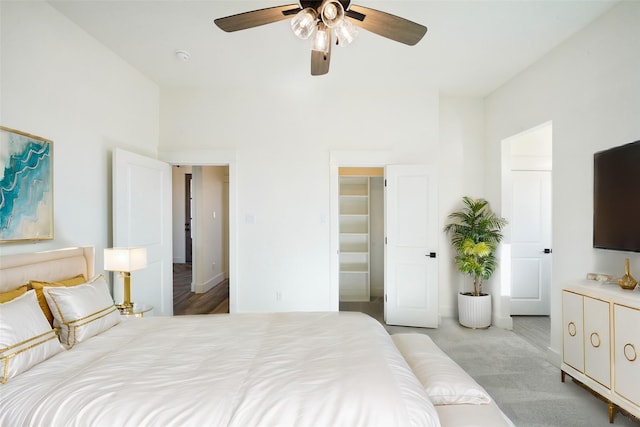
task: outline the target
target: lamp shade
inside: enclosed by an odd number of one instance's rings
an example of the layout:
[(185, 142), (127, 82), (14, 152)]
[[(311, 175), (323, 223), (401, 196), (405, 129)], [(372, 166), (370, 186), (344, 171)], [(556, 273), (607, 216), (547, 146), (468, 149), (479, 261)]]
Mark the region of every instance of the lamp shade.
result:
[(357, 27), (349, 21), (345, 19), (340, 25), (336, 26), (334, 30), (336, 34), (338, 41), (338, 46), (345, 46), (349, 44), (354, 40), (358, 33)]
[(147, 265), (147, 252), (146, 247), (133, 247), (131, 248), (106, 248), (104, 251), (104, 270), (108, 271), (127, 272), (135, 271), (145, 268)]

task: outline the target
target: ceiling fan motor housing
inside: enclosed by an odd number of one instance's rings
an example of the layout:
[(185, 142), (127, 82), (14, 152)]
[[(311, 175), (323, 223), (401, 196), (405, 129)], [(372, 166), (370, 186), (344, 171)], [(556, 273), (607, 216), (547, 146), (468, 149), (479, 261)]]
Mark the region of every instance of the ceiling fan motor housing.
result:
[(323, 4), (327, 2), (340, 3), (345, 11), (350, 7), (351, 0), (328, 0), (312, 1), (308, 1), (300, 0), (299, 2), (302, 9), (309, 7), (314, 9), (320, 13), (320, 8)]

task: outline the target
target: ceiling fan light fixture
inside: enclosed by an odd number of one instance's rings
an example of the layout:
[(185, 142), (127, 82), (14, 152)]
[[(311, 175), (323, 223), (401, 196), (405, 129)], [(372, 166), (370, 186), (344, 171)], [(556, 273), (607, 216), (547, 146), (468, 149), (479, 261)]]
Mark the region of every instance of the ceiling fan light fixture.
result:
[(329, 50), (331, 42), (331, 29), (326, 26), (323, 22), (318, 22), (316, 34), (315, 34), (312, 46), (312, 50), (327, 53)]
[(334, 30), (336, 34), (338, 45), (343, 47), (349, 45), (357, 37), (358, 33), (357, 27), (348, 20), (344, 19), (341, 25), (337, 26)]
[(295, 35), (301, 39), (308, 39), (312, 33), (315, 28), (316, 22), (318, 16), (316, 11), (312, 8), (309, 7), (304, 9), (299, 12), (292, 18), (291, 23), (291, 27)]
[(330, 28), (334, 28), (340, 25), (344, 21), (344, 17), (345, 13), (343, 5), (338, 1), (332, 0), (328, 0), (323, 3), (320, 11), (320, 15), (322, 22)]

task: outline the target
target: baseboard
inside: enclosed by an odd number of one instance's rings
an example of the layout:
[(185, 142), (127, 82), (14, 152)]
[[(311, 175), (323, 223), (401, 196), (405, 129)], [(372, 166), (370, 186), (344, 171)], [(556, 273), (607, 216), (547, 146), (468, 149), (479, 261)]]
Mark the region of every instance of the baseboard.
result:
[(546, 360), (554, 366), (560, 368), (562, 360), (561, 354), (557, 351), (549, 347), (550, 348), (547, 348), (546, 356)]
[(208, 291), (214, 287), (225, 279), (225, 273), (223, 272), (216, 275), (203, 283), (197, 283), (195, 287), (195, 293), (204, 293)]
[(498, 327), (502, 329), (511, 330), (513, 330), (513, 320), (511, 316), (503, 317), (499, 317), (495, 315), (495, 312), (494, 315), (492, 319), (492, 326)]

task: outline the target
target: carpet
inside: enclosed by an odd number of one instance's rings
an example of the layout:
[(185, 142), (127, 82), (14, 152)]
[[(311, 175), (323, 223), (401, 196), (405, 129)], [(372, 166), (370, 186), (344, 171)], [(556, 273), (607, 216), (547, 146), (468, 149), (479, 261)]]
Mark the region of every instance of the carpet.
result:
[[(510, 331), (494, 327), (481, 330), (472, 330), (460, 326), (455, 319), (445, 318), (437, 329), (410, 328), (391, 326), (385, 326), (390, 334), (413, 332), (428, 334), (434, 342), (486, 389), (506, 415), (512, 420), (517, 427), (601, 427), (610, 426), (608, 419), (608, 405), (575, 383), (568, 376), (565, 383), (561, 383), (560, 370), (547, 361), (545, 351)], [(616, 410), (614, 427), (638, 427), (640, 422)]]

